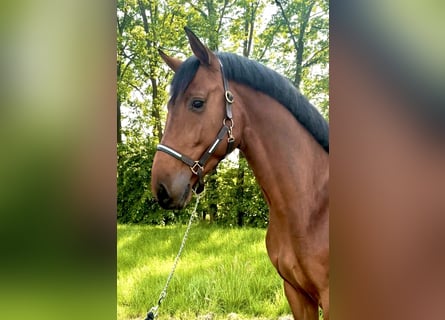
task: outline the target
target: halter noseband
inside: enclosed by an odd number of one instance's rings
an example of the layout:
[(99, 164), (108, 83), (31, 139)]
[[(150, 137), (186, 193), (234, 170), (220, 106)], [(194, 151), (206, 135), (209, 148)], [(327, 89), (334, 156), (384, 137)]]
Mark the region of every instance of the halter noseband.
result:
[(157, 144), (157, 150), (164, 152), (173, 157), (181, 161), (190, 167), (192, 173), (198, 176), (198, 183), (194, 191), (199, 194), (204, 190), (204, 186), (203, 175), (204, 167), (208, 160), (213, 154), (217, 148), (217, 147), (224, 139), (225, 135), (228, 136), (227, 140), (228, 144), (225, 156), (232, 152), (234, 148), (234, 144), (235, 140), (232, 133), (233, 125), (234, 123), (232, 117), (232, 105), (234, 98), (228, 86), (228, 82), (225, 76), (222, 62), (218, 59), (222, 76), (223, 84), (224, 87), (225, 107), (226, 114), (223, 120), (223, 124), (217, 135), (215, 141), (207, 149), (203, 154), (200, 159), (195, 161), (175, 150), (165, 145), (161, 144)]

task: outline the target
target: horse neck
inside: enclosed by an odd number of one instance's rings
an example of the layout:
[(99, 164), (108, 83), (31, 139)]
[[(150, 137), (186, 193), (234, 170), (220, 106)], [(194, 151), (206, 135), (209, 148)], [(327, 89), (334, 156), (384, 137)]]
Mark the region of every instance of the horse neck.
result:
[(328, 155), (310, 134), (294, 117), (286, 108), (270, 97), (246, 87), (238, 85), (237, 99), (241, 99), (239, 106), (242, 116), (242, 135), (240, 147), (253, 171), (264, 193), (272, 214), (281, 215), (285, 218), (297, 210), (301, 225), (314, 224), (313, 216), (321, 217), (328, 207), (328, 188), (329, 170)]

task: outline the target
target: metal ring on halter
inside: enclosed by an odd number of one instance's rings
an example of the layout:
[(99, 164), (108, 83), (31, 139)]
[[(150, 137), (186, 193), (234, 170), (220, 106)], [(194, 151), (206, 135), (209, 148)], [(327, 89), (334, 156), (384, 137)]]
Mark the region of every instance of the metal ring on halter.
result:
[(232, 104), (234, 101), (234, 97), (230, 90), (226, 90), (225, 93), (225, 98), (228, 103)]
[[(227, 118), (227, 117), (223, 119), (223, 126), (226, 126), (229, 130), (230, 132), (233, 128), (234, 124), (234, 120), (230, 118)], [(228, 124), (225, 122), (230, 121), (230, 125), (226, 125)]]

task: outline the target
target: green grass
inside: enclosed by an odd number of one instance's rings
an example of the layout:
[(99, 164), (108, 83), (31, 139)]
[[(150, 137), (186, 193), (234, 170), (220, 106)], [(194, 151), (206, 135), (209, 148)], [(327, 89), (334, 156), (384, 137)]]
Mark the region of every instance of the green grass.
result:
[[(265, 249), (265, 230), (249, 228), (242, 229), (214, 227), (201, 224), (194, 224), (190, 232), (189, 237), (164, 301), (159, 310), (158, 319), (195, 319), (205, 315), (212, 315), (212, 319), (227, 319), (231, 313), (236, 313), (239, 319), (250, 319), (254, 318), (273, 319), (291, 313), (283, 292), (282, 281), (270, 262)], [(118, 225), (118, 275), (117, 279), (118, 309), (118, 320), (143, 319), (148, 309), (155, 304), (164, 285), (180, 245), (186, 227), (177, 225), (164, 227)]]

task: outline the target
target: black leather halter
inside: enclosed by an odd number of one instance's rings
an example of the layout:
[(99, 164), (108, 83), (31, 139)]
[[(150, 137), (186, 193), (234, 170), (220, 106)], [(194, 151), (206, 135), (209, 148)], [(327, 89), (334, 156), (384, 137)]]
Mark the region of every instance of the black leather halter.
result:
[(221, 128), (219, 131), (215, 140), (207, 149), (200, 158), (201, 159), (195, 161), (175, 150), (163, 144), (158, 144), (157, 150), (164, 152), (173, 157), (181, 161), (190, 167), (192, 173), (198, 176), (198, 182), (194, 191), (199, 194), (204, 190), (204, 186), (203, 175), (204, 167), (208, 160), (213, 154), (226, 135), (228, 136), (227, 140), (228, 144), (225, 156), (232, 152), (234, 148), (234, 144), (235, 140), (232, 133), (234, 123), (232, 117), (232, 104), (234, 100), (233, 94), (229, 91), (228, 82), (224, 73), (223, 65), (220, 60), (218, 60), (220, 65), (224, 89), (225, 107), (226, 114)]

